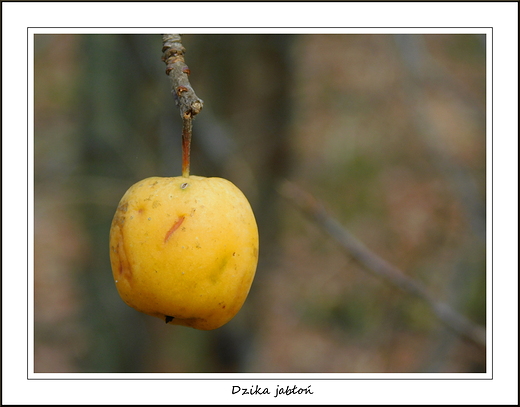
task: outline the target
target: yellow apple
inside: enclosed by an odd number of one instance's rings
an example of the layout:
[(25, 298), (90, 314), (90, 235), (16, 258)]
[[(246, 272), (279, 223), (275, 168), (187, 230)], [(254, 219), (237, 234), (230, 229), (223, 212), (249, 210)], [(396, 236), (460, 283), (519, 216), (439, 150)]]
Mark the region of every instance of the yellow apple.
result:
[(111, 225), (110, 236), (110, 256), (113, 275), (118, 292), (128, 305), (144, 313), (161, 318), (167, 323), (182, 325), (204, 330), (216, 329), (230, 321), (241, 308), (249, 292), (257, 267), (259, 242), (256, 221), (249, 202), (237, 187), (225, 179), (194, 176), (182, 177), (153, 177), (145, 179), (131, 186), (120, 201)]

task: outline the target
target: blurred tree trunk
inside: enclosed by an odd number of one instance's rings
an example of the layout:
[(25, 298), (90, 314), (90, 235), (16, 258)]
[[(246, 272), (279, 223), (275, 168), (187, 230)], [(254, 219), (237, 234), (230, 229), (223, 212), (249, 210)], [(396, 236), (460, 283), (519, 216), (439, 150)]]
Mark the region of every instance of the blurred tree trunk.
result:
[[(233, 324), (229, 324), (216, 331), (213, 343), (217, 370), (222, 371), (247, 371), (247, 357), (254, 349), (253, 339), (258, 322), (251, 319), (262, 312), (249, 312), (260, 307), (257, 297), (267, 273), (278, 254), (281, 221), (276, 188), (280, 181), (289, 174), (292, 160), (290, 153), (289, 128), (291, 113), (290, 86), (292, 81), (291, 50), (293, 36), (281, 35), (186, 35), (182, 41), (187, 49), (186, 60), (191, 69), (192, 84), (205, 103), (204, 110), (194, 121), (194, 136), (193, 140), (196, 150), (192, 155), (202, 160), (203, 170), (207, 176), (221, 176), (234, 182), (246, 195), (251, 202), (258, 223), (260, 238), (260, 259), (254, 283), (247, 301)], [(221, 148), (214, 148), (215, 143)]]
[(143, 116), (143, 95), (146, 89), (147, 76), (141, 65), (140, 55), (135, 52), (136, 36), (122, 35), (86, 35), (81, 37), (78, 45), (83, 51), (81, 58), (82, 87), (80, 91), (81, 109), (81, 122), (80, 143), (82, 155), (81, 168), (76, 179), (83, 211), (83, 222), (90, 238), (92, 252), (85, 265), (81, 283), (87, 300), (84, 318), (91, 333), (91, 351), (83, 361), (83, 372), (142, 372), (145, 365), (144, 357), (149, 339), (143, 316), (126, 306), (121, 307), (113, 282), (108, 255), (108, 237), (111, 221), (119, 200), (127, 188), (140, 177), (148, 175), (155, 170), (154, 150), (156, 139), (153, 135), (147, 138), (141, 133)]

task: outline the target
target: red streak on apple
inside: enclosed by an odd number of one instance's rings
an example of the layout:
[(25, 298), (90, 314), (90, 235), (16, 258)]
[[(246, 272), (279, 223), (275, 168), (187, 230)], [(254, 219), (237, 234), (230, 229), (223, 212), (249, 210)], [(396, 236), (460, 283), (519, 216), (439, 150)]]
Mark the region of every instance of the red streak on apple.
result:
[(172, 226), (166, 234), (165, 236), (164, 243), (166, 243), (174, 232), (180, 227), (186, 217), (182, 216), (177, 219), (177, 220)]

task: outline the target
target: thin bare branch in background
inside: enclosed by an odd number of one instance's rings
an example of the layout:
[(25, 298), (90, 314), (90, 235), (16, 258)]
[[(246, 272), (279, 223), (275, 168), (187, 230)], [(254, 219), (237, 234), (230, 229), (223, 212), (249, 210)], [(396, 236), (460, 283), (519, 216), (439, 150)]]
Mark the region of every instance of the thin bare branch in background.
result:
[(367, 248), (363, 243), (358, 240), (333, 217), (329, 215), (322, 204), (310, 194), (291, 182), (286, 181), (279, 187), (279, 193), (297, 207), (335, 240), (351, 256), (366, 270), (383, 279), (407, 293), (415, 296), (427, 303), (439, 320), (456, 333), (482, 347), (486, 345), (486, 333), (484, 328), (473, 323), (453, 309), (447, 304), (435, 299), (422, 284), (407, 276), (398, 268), (392, 265)]

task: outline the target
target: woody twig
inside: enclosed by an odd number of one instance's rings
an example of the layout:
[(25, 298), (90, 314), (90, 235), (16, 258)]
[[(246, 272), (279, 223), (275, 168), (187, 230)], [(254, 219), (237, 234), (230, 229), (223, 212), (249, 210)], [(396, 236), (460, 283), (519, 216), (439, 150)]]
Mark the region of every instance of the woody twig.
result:
[(189, 81), (190, 70), (186, 64), (184, 59), (185, 49), (181, 42), (181, 36), (178, 34), (164, 34), (163, 39), (162, 58), (166, 65), (166, 73), (171, 80), (172, 92), (175, 98), (176, 103), (180, 110), (181, 117), (183, 121), (182, 142), (183, 159), (182, 160), (182, 175), (188, 178), (190, 167), (190, 153), (192, 130), (192, 123), (193, 117), (201, 111), (203, 106), (203, 102), (195, 93)]

